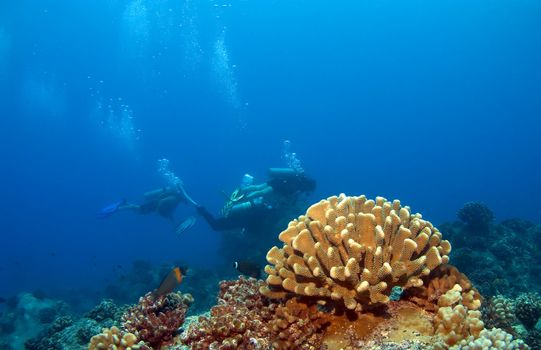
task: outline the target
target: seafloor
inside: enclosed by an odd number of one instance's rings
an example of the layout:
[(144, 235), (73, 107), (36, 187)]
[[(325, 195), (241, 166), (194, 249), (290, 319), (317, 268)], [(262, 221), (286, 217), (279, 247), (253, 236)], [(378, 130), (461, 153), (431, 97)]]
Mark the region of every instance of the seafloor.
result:
[(541, 349), (540, 244), (541, 226), (521, 219), (509, 219), (495, 224), (491, 209), (480, 203), (468, 203), (458, 211), (458, 220), (435, 227), (396, 201), (388, 202), (380, 197), (373, 201), (360, 197), (332, 197), (313, 206), (279, 235), (283, 245), (269, 251), (266, 281), (240, 277), (219, 282), (222, 271), (203, 271), (180, 287), (182, 291), (156, 297), (148, 292), (158, 284), (165, 268), (140, 261), (118, 283), (108, 286), (102, 295), (105, 299), (92, 308), (53, 298), (41, 292), (23, 293), (6, 300), (0, 319), (0, 350), (97, 349), (528, 349)]

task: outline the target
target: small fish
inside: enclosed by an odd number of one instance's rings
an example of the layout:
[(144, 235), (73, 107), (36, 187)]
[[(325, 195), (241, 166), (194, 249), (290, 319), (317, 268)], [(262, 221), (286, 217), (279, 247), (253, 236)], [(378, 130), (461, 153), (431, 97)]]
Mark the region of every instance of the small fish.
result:
[(156, 297), (161, 296), (169, 293), (179, 286), (183, 279), (183, 275), (179, 266), (172, 269), (162, 281), (160, 285), (152, 294)]
[(234, 268), (239, 272), (243, 274), (254, 278), (259, 279), (261, 275), (261, 267), (259, 264), (249, 261), (235, 261), (233, 264)]
[(175, 229), (175, 233), (178, 235), (180, 235), (188, 230), (194, 226), (196, 222), (196, 218), (193, 216), (189, 216), (178, 224)]

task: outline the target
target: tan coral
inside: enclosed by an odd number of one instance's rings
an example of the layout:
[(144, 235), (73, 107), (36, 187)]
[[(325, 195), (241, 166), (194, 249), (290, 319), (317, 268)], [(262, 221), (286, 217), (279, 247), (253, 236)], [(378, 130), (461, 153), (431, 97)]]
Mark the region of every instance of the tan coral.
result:
[(127, 332), (125, 332), (114, 326), (109, 329), (105, 328), (101, 333), (92, 337), (89, 345), (88, 350), (151, 350), (144, 342), (138, 340), (134, 334)]
[(274, 247), (267, 253), (267, 260), (271, 265), (264, 270), (269, 274), (266, 287), (260, 288), (263, 294), (272, 298), (280, 298), (289, 293), (323, 299), (330, 299), (342, 302), (347, 308), (360, 310), (364, 306), (388, 302), (391, 291), (394, 286), (407, 287), (419, 287), (423, 285), (422, 277), (429, 275), (431, 271), (448, 262), (448, 255), (451, 249), (450, 243), (442, 239), (442, 235), (430, 222), (423, 220), (421, 214), (411, 214), (409, 207), (403, 207), (398, 200), (390, 202), (381, 196), (372, 201), (363, 196), (351, 197), (342, 194), (321, 201), (308, 209), (306, 214), (290, 222), (287, 229), (280, 233), (279, 238), (284, 244), (283, 248)]
[[(518, 323), (515, 314), (515, 306), (513, 300), (502, 295), (497, 295), (488, 299), (487, 303), (484, 306), (483, 314), (485, 322), (488, 328), (499, 328), (517, 337), (517, 330), (522, 329), (516, 324)], [(516, 328), (512, 327), (516, 325)]]
[(512, 335), (498, 328), (492, 328), (494, 329), (481, 331), (477, 337), (471, 336), (461, 341), (456, 345), (448, 348), (452, 350), (473, 350), (496, 349), (500, 349), (504, 350), (509, 349), (530, 349), (522, 340), (514, 339)]
[[(408, 289), (402, 294), (402, 298), (413, 301), (422, 306), (429, 311), (436, 311), (438, 307), (438, 303), (441, 303), (440, 298), (457, 285), (461, 287), (461, 303), (470, 310), (478, 310), (482, 302), (482, 298), (478, 291), (473, 286), (469, 279), (455, 267), (448, 264), (444, 266), (443, 265), (432, 271), (429, 276), (423, 277), (424, 282), (422, 286)], [(449, 305), (440, 305), (444, 307)]]
[(462, 289), (460, 285), (457, 284), (438, 300), (439, 308), (434, 318), (435, 334), (442, 338), (446, 344), (451, 346), (456, 344), (462, 340), (471, 336), (478, 337), (480, 333), (484, 328), (484, 324), (481, 320), (481, 312), (476, 310), (470, 310), (463, 304)]

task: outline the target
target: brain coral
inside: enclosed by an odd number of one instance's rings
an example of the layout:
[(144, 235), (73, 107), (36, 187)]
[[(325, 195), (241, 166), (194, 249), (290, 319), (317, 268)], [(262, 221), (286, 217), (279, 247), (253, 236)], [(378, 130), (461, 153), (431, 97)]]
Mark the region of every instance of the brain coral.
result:
[(397, 286), (405, 288), (424, 285), (421, 277), (426, 276), (434, 269), (443, 264), (447, 264), (451, 245), (429, 221), (423, 220), (421, 214), (411, 214), (408, 206), (403, 207), (398, 200), (390, 202), (381, 196), (371, 201), (364, 196), (352, 197), (342, 195), (329, 198), (311, 206), (305, 214), (290, 222), (287, 229), (279, 234), (279, 239), (284, 243), (283, 248), (274, 247), (267, 253), (267, 259), (270, 264), (265, 269), (268, 275), (265, 286), (261, 288), (261, 293), (272, 298), (281, 298), (290, 293), (327, 300), (342, 301), (346, 308), (360, 310), (366, 306), (388, 302), (392, 287)]

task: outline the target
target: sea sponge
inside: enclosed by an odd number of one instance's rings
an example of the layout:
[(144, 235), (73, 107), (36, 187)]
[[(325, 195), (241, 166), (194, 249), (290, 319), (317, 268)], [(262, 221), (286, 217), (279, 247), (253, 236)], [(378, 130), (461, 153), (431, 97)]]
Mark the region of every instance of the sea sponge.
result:
[(132, 333), (122, 331), (114, 326), (109, 329), (105, 328), (101, 333), (92, 337), (89, 345), (88, 350), (125, 350), (129, 349), (134, 350), (152, 350), (142, 341), (138, 341), (137, 337)]
[(361, 310), (365, 307), (388, 302), (393, 287), (418, 287), (423, 285), (422, 277), (427, 275), (439, 266), (448, 262), (448, 255), (451, 250), (450, 242), (442, 239), (442, 234), (429, 221), (423, 220), (421, 214), (411, 214), (409, 207), (401, 205), (397, 199), (391, 202), (380, 196), (371, 201), (364, 196), (352, 197), (342, 194), (329, 198), (311, 206), (305, 214), (290, 222), (287, 229), (280, 233), (279, 238), (284, 244), (282, 248), (274, 247), (267, 253), (267, 259), (270, 264), (265, 269), (268, 275), (265, 286), (261, 289), (261, 293), (271, 298), (281, 298), (290, 293), (319, 299), (339, 301), (348, 309)]

